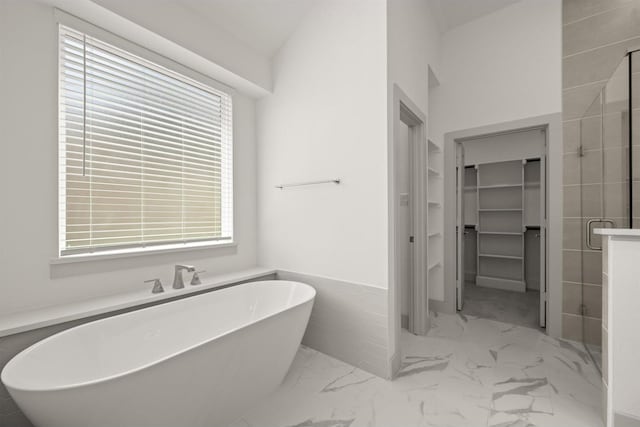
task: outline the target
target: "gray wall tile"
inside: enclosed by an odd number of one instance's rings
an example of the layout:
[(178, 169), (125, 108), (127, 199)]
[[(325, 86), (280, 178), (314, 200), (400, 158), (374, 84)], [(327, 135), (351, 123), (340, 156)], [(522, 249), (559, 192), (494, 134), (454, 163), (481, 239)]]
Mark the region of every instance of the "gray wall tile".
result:
[(563, 280), (568, 282), (582, 283), (582, 259), (580, 251), (572, 250), (563, 250)]
[(563, 337), (567, 339), (578, 341), (582, 341), (584, 332), (584, 342), (588, 343), (588, 344), (601, 345), (602, 335), (601, 320), (588, 317), (585, 317), (571, 314), (563, 313)]
[(631, 2), (621, 7), (614, 9), (568, 24), (563, 27), (563, 55), (566, 56), (605, 45), (636, 37), (640, 35), (640, 27), (638, 27), (638, 19), (637, 12), (634, 7), (634, 2)]
[(583, 283), (601, 285), (602, 277), (602, 256), (600, 251), (582, 251), (583, 267)]
[(564, 120), (570, 120), (582, 118), (589, 108), (604, 86), (604, 82), (595, 82), (586, 85), (563, 90), (563, 114)]
[(601, 184), (587, 184), (585, 185), (574, 185), (564, 186), (564, 217), (568, 218), (577, 217), (600, 217), (601, 213)]
[(563, 223), (563, 249), (570, 249), (579, 250), (585, 248), (583, 241), (582, 228), (584, 222), (581, 218), (575, 219), (564, 218)]
[(564, 282), (563, 287), (563, 312), (569, 314), (582, 315), (581, 305), (584, 305), (586, 311), (585, 315), (590, 317), (601, 318), (602, 314), (602, 287), (597, 285), (583, 285), (579, 283)]
[(576, 120), (570, 121), (564, 122), (563, 127), (563, 143), (564, 147), (563, 152), (566, 153), (576, 153), (580, 144), (580, 121)]
[(562, 333), (564, 338), (576, 341), (582, 341), (582, 318), (581, 316), (563, 313), (562, 320), (562, 327), (563, 331)]
[(563, 24), (565, 24), (600, 13), (629, 4), (633, 0), (563, 0)]
[[(582, 157), (582, 166), (567, 156), (563, 161), (565, 185), (576, 182), (578, 178), (592, 183), (601, 172), (607, 185), (603, 189), (600, 185), (568, 186), (564, 187), (564, 233), (563, 244), (565, 249), (584, 249), (584, 226), (589, 217), (599, 217), (604, 214), (615, 219), (618, 226), (627, 224), (622, 217), (626, 210), (622, 186), (614, 183), (622, 181), (626, 173), (625, 149), (613, 151), (607, 149), (626, 144), (624, 130), (626, 125), (624, 116), (608, 114), (604, 116), (604, 129), (600, 129), (601, 102), (594, 102), (605, 82), (619, 65), (628, 48), (640, 46), (640, 0), (563, 0), (563, 97), (565, 153), (575, 152), (581, 144), (584, 150), (601, 149), (601, 136), (604, 132), (604, 168), (597, 166), (598, 155)], [(585, 342), (598, 344), (601, 339), (601, 316), (607, 316), (599, 302), (606, 298), (606, 280), (602, 287), (602, 258), (600, 252), (564, 250), (563, 277), (570, 283), (563, 287), (564, 298), (563, 307), (563, 335), (569, 339), (581, 340), (584, 326)], [(577, 315), (577, 302), (583, 299), (591, 318)], [(634, 112), (634, 119), (639, 131), (633, 135), (640, 146), (640, 110)], [(603, 194), (607, 203), (614, 203), (606, 212), (601, 212), (600, 200)], [(623, 102), (606, 106), (607, 113), (626, 107)], [(633, 96), (640, 103), (640, 74)], [(634, 70), (640, 71), (640, 60), (634, 62)], [(640, 190), (634, 206), (640, 209)], [(596, 236), (593, 244), (600, 245), (600, 236)], [(583, 280), (594, 285), (581, 285)], [(640, 165), (640, 149), (637, 158)], [(640, 217), (636, 222), (640, 227)], [(578, 172), (581, 166), (584, 172)]]
[(593, 150), (598, 150), (602, 148), (602, 121), (599, 115), (580, 119), (580, 142), (584, 151)]
[(614, 72), (629, 48), (637, 47), (640, 42), (640, 38), (636, 38), (609, 45), (603, 46), (595, 49), (586, 51), (563, 58), (563, 88), (570, 88), (598, 81), (607, 80)]

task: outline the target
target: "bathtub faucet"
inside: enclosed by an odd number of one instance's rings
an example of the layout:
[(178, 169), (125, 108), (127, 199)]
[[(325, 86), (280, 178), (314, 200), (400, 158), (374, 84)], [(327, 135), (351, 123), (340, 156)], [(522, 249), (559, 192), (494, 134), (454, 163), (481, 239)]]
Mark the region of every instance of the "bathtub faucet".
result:
[(186, 270), (188, 272), (192, 272), (196, 271), (194, 266), (185, 265), (181, 265), (177, 264), (179, 265), (175, 265), (175, 270), (173, 286), (174, 289), (180, 289), (184, 288), (184, 283), (183, 279), (182, 270)]

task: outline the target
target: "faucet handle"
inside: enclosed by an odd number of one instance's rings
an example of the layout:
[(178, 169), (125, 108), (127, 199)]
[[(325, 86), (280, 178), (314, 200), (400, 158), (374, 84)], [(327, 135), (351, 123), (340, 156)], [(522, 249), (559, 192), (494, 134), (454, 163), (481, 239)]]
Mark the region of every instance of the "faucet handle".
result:
[(201, 284), (201, 280), (200, 279), (199, 274), (202, 273), (206, 272), (206, 270), (202, 270), (194, 272), (192, 279), (190, 283), (192, 285), (199, 285)]
[(163, 286), (162, 285), (160, 279), (152, 279), (144, 281), (144, 283), (149, 283), (153, 282), (154, 284), (152, 291), (153, 294), (161, 293), (164, 292)]

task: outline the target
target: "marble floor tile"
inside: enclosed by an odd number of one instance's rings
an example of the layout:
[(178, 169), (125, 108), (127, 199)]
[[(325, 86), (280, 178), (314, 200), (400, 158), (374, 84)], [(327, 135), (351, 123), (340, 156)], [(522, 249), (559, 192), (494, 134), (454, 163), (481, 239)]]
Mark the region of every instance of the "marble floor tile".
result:
[(476, 286), (474, 282), (465, 282), (464, 301), (462, 313), (468, 315), (500, 321), (533, 328), (537, 328), (539, 323), (539, 301), (540, 295), (538, 291), (529, 290), (523, 293)]
[(401, 339), (403, 357), (401, 368), (395, 381), (387, 381), (306, 347), (301, 347), (286, 378), (278, 390), (234, 423), (233, 427), (279, 427), (438, 426), (582, 426), (595, 427), (603, 425), (600, 416), (600, 376), (581, 344), (549, 337), (538, 330), (471, 316), (434, 314), (432, 318), (432, 329), (426, 337), (415, 336), (403, 330)]

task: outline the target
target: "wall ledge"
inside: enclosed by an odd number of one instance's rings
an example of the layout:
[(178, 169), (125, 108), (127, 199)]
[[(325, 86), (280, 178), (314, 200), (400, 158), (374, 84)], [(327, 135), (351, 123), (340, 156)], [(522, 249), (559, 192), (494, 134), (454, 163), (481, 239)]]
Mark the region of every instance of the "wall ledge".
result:
[(66, 304), (19, 312), (0, 317), (0, 337), (6, 336), (89, 317), (125, 309), (177, 299), (191, 295), (229, 286), (236, 283), (251, 280), (265, 276), (276, 274), (277, 270), (260, 267), (256, 267), (221, 275), (206, 277), (201, 276), (202, 284), (197, 286), (191, 286), (185, 283), (185, 289), (175, 290), (168, 284), (164, 283), (165, 293), (151, 294), (151, 286), (148, 289), (102, 297)]

